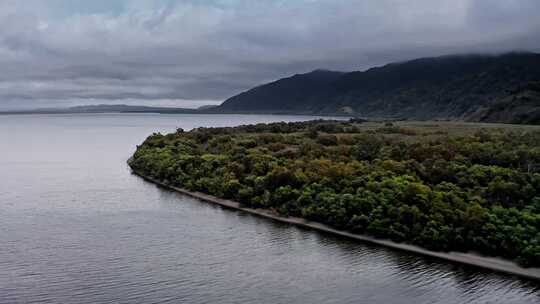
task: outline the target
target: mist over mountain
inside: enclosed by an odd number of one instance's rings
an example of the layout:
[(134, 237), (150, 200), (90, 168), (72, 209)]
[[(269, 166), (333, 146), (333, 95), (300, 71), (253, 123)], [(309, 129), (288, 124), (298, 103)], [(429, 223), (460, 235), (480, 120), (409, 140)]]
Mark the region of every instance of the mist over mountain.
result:
[(540, 54), (532, 53), (508, 53), (501, 55), (456, 55), (421, 59), (389, 64), (364, 71), (344, 72), (317, 70), (309, 73), (296, 75), (258, 86), (228, 99), (214, 110), (222, 112), (329, 114), (347, 114), (366, 117), (380, 117), (406, 119), (450, 119), (514, 123), (540, 123), (540, 96), (539, 92), (540, 74)]

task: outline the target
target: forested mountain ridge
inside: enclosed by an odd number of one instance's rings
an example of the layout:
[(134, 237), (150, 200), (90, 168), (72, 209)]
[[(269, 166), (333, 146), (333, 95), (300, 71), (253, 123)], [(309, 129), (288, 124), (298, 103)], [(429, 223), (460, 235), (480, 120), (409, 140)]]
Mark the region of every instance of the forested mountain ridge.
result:
[(531, 82), (524, 86), (520, 87), (513, 91), (506, 97), (494, 103), (488, 107), (481, 107), (467, 118), (472, 121), (495, 122), (513, 123), (534, 124), (540, 124), (540, 82)]
[[(540, 81), (540, 54), (532, 53), (509, 53), (502, 55), (460, 55), (418, 59), (410, 61), (390, 64), (363, 71), (345, 73), (319, 70), (282, 79), (262, 85), (227, 99), (216, 111), (223, 112), (257, 112), (323, 114), (350, 114), (367, 117), (384, 117), (414, 119), (454, 119), (476, 121), (513, 122), (538, 122), (537, 118), (532, 118), (528, 115), (540, 112), (540, 100), (537, 94), (530, 94), (530, 98), (524, 100), (516, 96), (516, 92)], [(499, 108), (509, 100), (514, 100), (514, 107), (519, 107), (521, 101), (526, 102), (528, 110), (514, 117), (506, 117), (500, 121), (492, 116), (478, 115), (495, 105)]]
[(334, 94), (333, 85), (346, 73), (323, 70), (316, 70), (309, 73), (303, 74), (297, 74), (291, 77), (285, 78), (266, 84), (259, 86), (228, 99), (220, 106), (215, 110), (224, 111), (269, 112), (275, 111), (317, 113), (321, 111), (319, 101), (331, 98)]

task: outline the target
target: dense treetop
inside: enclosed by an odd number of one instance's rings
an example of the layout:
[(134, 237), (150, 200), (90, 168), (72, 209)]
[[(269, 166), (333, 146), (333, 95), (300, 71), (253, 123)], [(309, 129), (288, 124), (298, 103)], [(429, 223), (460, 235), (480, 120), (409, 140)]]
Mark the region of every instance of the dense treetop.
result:
[(284, 216), (298, 216), (357, 233), (414, 244), (433, 250), (474, 251), (515, 260), (525, 266), (540, 266), (540, 130), (532, 128), (495, 127), (483, 128), (469, 124), (453, 124), (436, 122), (419, 125), (412, 123), (371, 123), (353, 119), (349, 121), (320, 121), (248, 125), (231, 128), (200, 128), (186, 132), (180, 129), (175, 133), (165, 135), (154, 134), (138, 147), (129, 165), (139, 173), (161, 180), (165, 183), (238, 201), (250, 207), (271, 209)]

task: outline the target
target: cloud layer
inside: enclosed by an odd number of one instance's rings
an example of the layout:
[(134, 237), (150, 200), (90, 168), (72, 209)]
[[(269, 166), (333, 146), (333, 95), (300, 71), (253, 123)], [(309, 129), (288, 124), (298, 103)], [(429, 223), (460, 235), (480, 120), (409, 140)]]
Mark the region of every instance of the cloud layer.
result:
[(414, 1), (404, 0), (276, 0), (272, 1), (224, 0), (195, 1), (59, 0), (3, 0), (0, 4), (0, 107), (6, 109), (100, 103), (122, 103), (185, 106), (220, 102), (232, 95), (265, 81), (318, 68), (346, 70), (359, 70), (393, 61), (452, 53), (497, 52), (516, 50), (540, 51), (540, 0), (418, 0)]

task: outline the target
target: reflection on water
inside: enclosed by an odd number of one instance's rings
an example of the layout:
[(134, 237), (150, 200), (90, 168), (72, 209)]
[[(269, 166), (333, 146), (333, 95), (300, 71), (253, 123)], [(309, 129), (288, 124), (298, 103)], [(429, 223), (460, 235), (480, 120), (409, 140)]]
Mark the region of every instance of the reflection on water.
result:
[(157, 187), (131, 175), (125, 163), (137, 144), (154, 131), (168, 132), (180, 127), (187, 129), (199, 126), (220, 126), (256, 122), (308, 119), (305, 117), (226, 115), (53, 115), (0, 116), (0, 303), (123, 303), (391, 303), (540, 303), (540, 289), (536, 283), (473, 268), (445, 263), (263, 219), (201, 202)]

